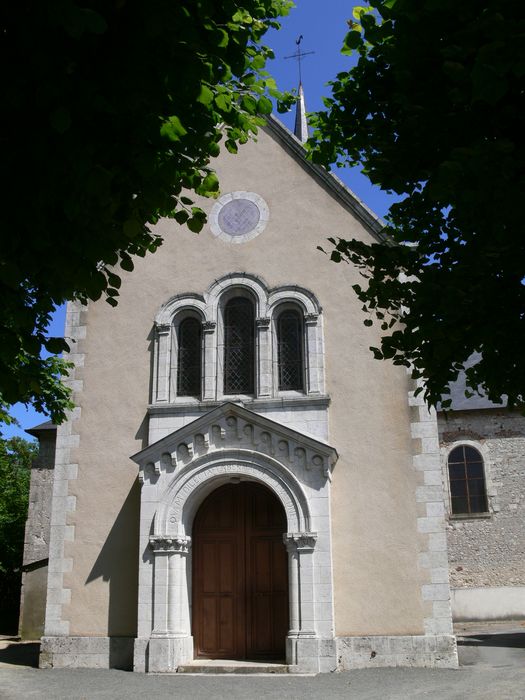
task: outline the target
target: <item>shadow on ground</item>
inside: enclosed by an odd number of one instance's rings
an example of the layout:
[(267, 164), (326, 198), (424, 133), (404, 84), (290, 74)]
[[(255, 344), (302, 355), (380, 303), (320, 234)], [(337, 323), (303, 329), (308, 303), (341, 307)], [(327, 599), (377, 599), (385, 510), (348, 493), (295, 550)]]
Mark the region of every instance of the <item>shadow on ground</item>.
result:
[(6, 664), (11, 665), (15, 665), (38, 668), (40, 646), (40, 642), (21, 642), (14, 638), (12, 639), (3, 639), (0, 645), (0, 665)]
[(457, 642), (458, 646), (496, 647), (500, 647), (525, 649), (525, 633), (506, 633), (501, 634), (477, 634), (466, 637), (459, 637)]

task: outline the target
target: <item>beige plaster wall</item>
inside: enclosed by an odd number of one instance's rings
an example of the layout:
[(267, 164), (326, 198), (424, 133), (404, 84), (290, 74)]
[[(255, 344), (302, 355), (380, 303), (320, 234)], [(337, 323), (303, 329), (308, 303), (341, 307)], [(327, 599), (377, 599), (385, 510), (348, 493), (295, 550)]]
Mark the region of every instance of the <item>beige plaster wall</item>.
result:
[[(333, 400), (330, 410), (330, 442), (341, 454), (333, 477), (333, 526), (336, 634), (408, 634), (422, 632), (422, 608), (417, 571), (415, 477), (412, 470), (406, 376), (404, 370), (372, 360), (368, 347), (377, 343), (376, 330), (364, 327), (362, 313), (350, 287), (358, 275), (349, 265), (335, 265), (315, 248), (331, 235), (370, 238), (359, 223), (264, 131), (257, 142), (245, 145), (238, 156), (224, 155), (217, 164), (223, 193), (236, 190), (254, 191), (265, 199), (271, 212), (267, 228), (259, 237), (241, 245), (231, 245), (213, 238), (207, 227), (198, 236), (168, 220), (157, 226), (166, 241), (158, 253), (137, 262), (133, 274), (124, 274), (119, 306), (116, 310), (101, 302), (89, 306), (86, 337), (78, 349), (86, 354), (85, 365), (76, 376), (85, 383), (79, 398), (81, 416), (75, 427), (80, 434), (80, 446), (73, 453), (79, 467), (77, 480), (70, 482), (70, 493), (78, 498), (69, 522), (75, 526), (75, 542), (66, 543), (65, 556), (73, 559), (72, 571), (64, 575), (64, 586), (71, 589), (71, 603), (63, 607), (64, 618), (70, 620), (70, 634), (132, 635), (135, 631), (138, 511), (136, 468), (128, 457), (145, 446), (147, 405), (150, 394), (152, 322), (161, 303), (177, 293), (203, 292), (213, 280), (230, 272), (248, 272), (261, 276), (270, 287), (290, 283), (300, 284), (316, 293), (323, 308), (326, 351), (327, 389)], [(214, 201), (205, 201), (202, 206), (209, 211)]]

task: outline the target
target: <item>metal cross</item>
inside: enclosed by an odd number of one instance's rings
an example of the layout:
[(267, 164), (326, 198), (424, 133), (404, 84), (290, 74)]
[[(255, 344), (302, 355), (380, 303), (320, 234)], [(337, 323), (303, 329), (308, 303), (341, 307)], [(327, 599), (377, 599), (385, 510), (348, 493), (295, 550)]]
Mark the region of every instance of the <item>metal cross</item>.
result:
[(303, 35), (300, 35), (296, 41), (297, 49), (295, 53), (291, 55), (284, 57), (286, 59), (294, 58), (297, 59), (298, 63), (299, 79), (299, 83), (303, 82), (302, 81), (301, 64), (301, 59), (305, 56), (316, 53), (314, 51), (302, 52), (300, 46), (300, 44), (303, 38)]

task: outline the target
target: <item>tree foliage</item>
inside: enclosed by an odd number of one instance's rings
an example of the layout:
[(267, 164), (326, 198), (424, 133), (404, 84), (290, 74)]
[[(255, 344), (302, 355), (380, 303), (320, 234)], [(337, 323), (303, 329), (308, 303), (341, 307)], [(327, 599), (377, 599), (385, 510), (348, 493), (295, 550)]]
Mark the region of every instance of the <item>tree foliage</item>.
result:
[[(16, 632), (17, 614), (20, 592), (21, 569), (23, 557), (25, 527), (28, 505), (31, 464), (38, 451), (37, 445), (18, 437), (5, 440), (0, 438), (0, 606), (1, 618), (4, 624), (11, 623), (11, 632)], [(9, 631), (4, 628), (3, 632)]]
[(525, 238), (523, 234), (522, 196), (525, 189), (525, 144), (522, 121), (525, 105), (525, 6), (517, 0), (371, 0), (368, 8), (355, 8), (342, 53), (357, 55), (356, 66), (338, 75), (332, 86), (333, 94), (316, 118), (313, 157), (318, 163), (360, 164), (372, 182), (403, 198), (389, 209), (384, 244), (365, 245), (333, 236), (332, 260), (356, 263), (367, 282), (354, 288), (366, 311), (376, 318), (384, 332), (380, 348), (372, 348), (377, 358), (391, 358), (395, 363), (413, 367), (415, 377), (426, 377), (425, 398), (435, 405), (472, 353), (481, 352), (481, 361), (467, 370), (467, 384), (474, 390), (478, 387), (496, 402), (505, 394), (512, 405), (525, 398), (525, 285)]
[(33, 402), (38, 410), (48, 410), (55, 421), (61, 421), (69, 404), (69, 395), (59, 378), (68, 371), (64, 362), (56, 357), (40, 359), (41, 350), (56, 354), (68, 348), (67, 339), (47, 338), (45, 330), (54, 307), (67, 299), (96, 300), (104, 295), (108, 303), (116, 306), (120, 287), (119, 269), (133, 270), (133, 256), (154, 252), (163, 241), (150, 227), (161, 217), (171, 217), (198, 233), (206, 219), (203, 211), (194, 205), (187, 191), (214, 197), (220, 185), (209, 163), (224, 148), (232, 153), (254, 133), (272, 107), (269, 96), (281, 97), (264, 66), (272, 51), (261, 44), (261, 37), (292, 4), (287, 0), (156, 0), (148, 1), (54, 0), (38, 3), (21, 0), (2, 8), (3, 92), (5, 121), (1, 162), (4, 202), (1, 215), (2, 245), (0, 256), (0, 392), (7, 405), (16, 401)]

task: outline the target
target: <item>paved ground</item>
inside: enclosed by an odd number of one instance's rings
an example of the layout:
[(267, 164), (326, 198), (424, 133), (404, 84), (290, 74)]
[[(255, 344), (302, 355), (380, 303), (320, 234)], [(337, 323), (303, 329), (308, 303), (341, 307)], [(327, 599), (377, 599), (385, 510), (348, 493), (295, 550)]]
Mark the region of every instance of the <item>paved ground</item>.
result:
[(9, 639), (0, 640), (0, 699), (5, 700), (19, 700), (27, 698), (44, 698), (48, 700), (132, 699), (136, 698), (182, 700), (217, 700), (237, 698), (260, 700), (267, 698), (298, 700), (338, 699), (353, 700), (409, 700), (422, 698), (433, 700), (525, 700), (525, 623), (482, 626), (466, 626), (457, 630), (461, 668), (457, 670), (403, 669), (370, 669), (311, 677), (273, 676), (149, 676), (113, 670), (40, 670), (33, 668), (39, 645), (16, 643)]

